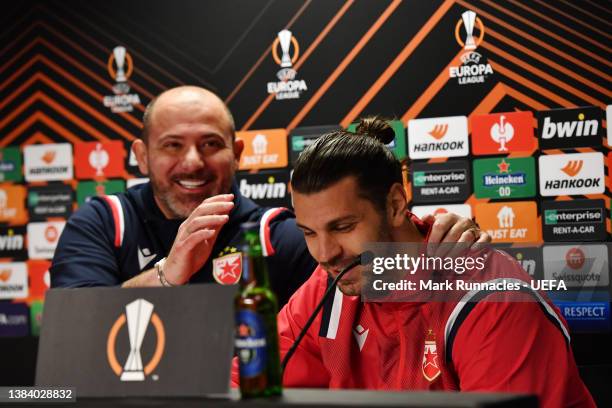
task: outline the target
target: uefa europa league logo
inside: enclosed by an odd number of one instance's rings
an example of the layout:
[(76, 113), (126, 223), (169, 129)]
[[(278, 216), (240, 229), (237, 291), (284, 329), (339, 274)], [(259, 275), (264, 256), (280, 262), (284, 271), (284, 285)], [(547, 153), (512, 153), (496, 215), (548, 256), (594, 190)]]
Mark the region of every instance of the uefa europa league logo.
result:
[[(299, 44), (291, 31), (285, 29), (277, 33), (277, 37), (272, 44), (272, 54), (274, 61), (282, 68), (278, 71), (277, 76), (280, 81), (284, 81), (293, 80), (295, 77), (297, 72), (292, 68), (299, 56)], [(280, 48), (280, 57), (279, 54), (278, 48)], [(291, 54), (291, 48), (293, 48), (293, 52)]]
[(125, 74), (125, 66), (126, 50), (124, 46), (118, 46), (113, 49), (113, 53), (117, 69), (116, 74), (115, 80), (118, 82), (126, 82), (127, 78)]
[(142, 357), (140, 351), (146, 330), (148, 325), (154, 308), (153, 304), (143, 299), (137, 299), (126, 306), (127, 323), (130, 346), (130, 351), (121, 376), (121, 381), (143, 381), (145, 376), (143, 369)]
[(282, 53), (280, 66), (283, 68), (287, 68), (292, 66), (292, 62), (289, 53), (291, 42), (292, 35), (291, 31), (285, 29), (278, 33), (278, 37), (280, 44)]
[(465, 42), (464, 49), (467, 50), (472, 50), (476, 49), (476, 44), (473, 35), (474, 27), (476, 19), (476, 13), (469, 10), (462, 13), (462, 18), (467, 35)]

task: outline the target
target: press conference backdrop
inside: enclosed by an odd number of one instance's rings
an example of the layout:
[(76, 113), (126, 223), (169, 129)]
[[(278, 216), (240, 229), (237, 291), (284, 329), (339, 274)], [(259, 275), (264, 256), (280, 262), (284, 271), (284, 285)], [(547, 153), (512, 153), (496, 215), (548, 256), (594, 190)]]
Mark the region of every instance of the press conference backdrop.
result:
[[(239, 136), (246, 141), (237, 181), (242, 193), (263, 205), (290, 206), (289, 175), (298, 153), (322, 133), (343, 127), (353, 131), (359, 116), (379, 113), (392, 119), (396, 137), (390, 147), (405, 164), (405, 185), (416, 215), (449, 211), (472, 217), (499, 242), (516, 244), (509, 250), (535, 278), (549, 278), (545, 257), (565, 259), (577, 290), (584, 284), (595, 288), (589, 302), (558, 302), (574, 333), (589, 332), (574, 343), (579, 358), (610, 362), (610, 345), (581, 350), (579, 346), (610, 337), (609, 268), (596, 276), (585, 265), (584, 258), (610, 256), (603, 243), (611, 241), (609, 159), (612, 136), (606, 126), (611, 116), (611, 5), (607, 1), (430, 0), (408, 1), (293, 0), (159, 1), (144, 0), (83, 2), (65, 1), (23, 1), (4, 4), (2, 15), (0, 93), (0, 336), (11, 337), (11, 347), (27, 349), (39, 332), (50, 261), (67, 217), (93, 195), (117, 193), (143, 180), (130, 153), (130, 144), (139, 134), (144, 107), (157, 93), (183, 83), (203, 86), (218, 93), (234, 114)], [(548, 247), (546, 242), (587, 242), (587, 246)]]

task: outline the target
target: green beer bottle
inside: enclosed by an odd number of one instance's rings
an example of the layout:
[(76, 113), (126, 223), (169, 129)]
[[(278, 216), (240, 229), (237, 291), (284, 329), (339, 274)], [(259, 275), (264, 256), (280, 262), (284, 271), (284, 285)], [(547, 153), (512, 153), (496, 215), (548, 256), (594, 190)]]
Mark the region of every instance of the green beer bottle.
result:
[(280, 361), (277, 322), (278, 303), (275, 295), (269, 287), (267, 266), (262, 253), (262, 249), (259, 237), (259, 227), (257, 223), (250, 222), (242, 224), (243, 242), (241, 250), (243, 255), (242, 272), (240, 283), (240, 290), (235, 298), (236, 326), (235, 347), (239, 363), (240, 385), (241, 394), (243, 398), (279, 395), (282, 393), (282, 373)]

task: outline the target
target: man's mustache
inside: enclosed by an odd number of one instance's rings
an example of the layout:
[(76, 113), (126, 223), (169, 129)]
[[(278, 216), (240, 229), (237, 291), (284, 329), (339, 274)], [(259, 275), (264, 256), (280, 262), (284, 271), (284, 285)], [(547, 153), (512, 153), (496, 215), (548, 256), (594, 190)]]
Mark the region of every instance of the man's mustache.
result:
[(199, 172), (187, 173), (182, 173), (173, 175), (172, 178), (173, 181), (177, 181), (186, 179), (203, 180), (207, 182), (213, 181), (217, 177), (213, 173), (204, 171), (197, 171)]

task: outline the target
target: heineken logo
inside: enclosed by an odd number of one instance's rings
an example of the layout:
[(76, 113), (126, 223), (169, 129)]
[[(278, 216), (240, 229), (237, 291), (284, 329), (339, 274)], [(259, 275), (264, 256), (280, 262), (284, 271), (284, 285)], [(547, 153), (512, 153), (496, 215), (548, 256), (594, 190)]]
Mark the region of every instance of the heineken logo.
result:
[(474, 191), (477, 198), (516, 198), (531, 197), (535, 196), (536, 191), (535, 174), (535, 163), (534, 159), (530, 157), (524, 158), (505, 158), (479, 159), (474, 161)]

